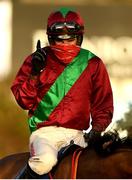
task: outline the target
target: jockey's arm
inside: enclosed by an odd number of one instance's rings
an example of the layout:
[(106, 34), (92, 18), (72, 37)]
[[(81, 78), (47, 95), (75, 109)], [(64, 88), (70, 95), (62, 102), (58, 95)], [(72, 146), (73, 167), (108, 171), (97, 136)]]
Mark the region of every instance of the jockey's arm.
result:
[(100, 60), (98, 63), (98, 65), (96, 71), (93, 76), (93, 88), (91, 102), (91, 114), (92, 120), (91, 125), (92, 123), (92, 129), (96, 130), (97, 131), (104, 131), (108, 126), (111, 123), (113, 114), (113, 95), (109, 78), (106, 68), (102, 61)]
[(39, 81), (38, 80), (38, 76), (32, 76), (31, 74), (32, 68), (31, 59), (32, 61), (32, 57), (31, 55), (27, 57), (24, 62), (17, 74), (12, 86), (11, 89), (14, 95), (16, 100), (20, 106), (24, 109), (29, 110), (33, 108), (34, 105), (35, 107), (37, 96), (37, 86)]

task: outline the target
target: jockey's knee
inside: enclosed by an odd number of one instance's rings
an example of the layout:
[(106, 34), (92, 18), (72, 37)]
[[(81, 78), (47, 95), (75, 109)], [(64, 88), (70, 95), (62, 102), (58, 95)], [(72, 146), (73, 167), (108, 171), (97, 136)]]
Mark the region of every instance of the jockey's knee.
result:
[(58, 154), (57, 150), (48, 144), (45, 144), (45, 145), (41, 147), (42, 150), (40, 150), (40, 147), (38, 149), (34, 149), (37, 151), (35, 151), (35, 155), (30, 158), (28, 162), (31, 169), (35, 172), (40, 175), (48, 173), (53, 167), (54, 166), (56, 165), (57, 161), (57, 154)]
[(50, 172), (52, 168), (56, 165), (57, 161), (57, 156), (55, 154), (49, 153), (48, 152), (44, 154), (39, 156), (34, 156), (29, 159), (28, 163), (31, 169), (36, 173), (40, 175), (46, 174), (46, 173)]

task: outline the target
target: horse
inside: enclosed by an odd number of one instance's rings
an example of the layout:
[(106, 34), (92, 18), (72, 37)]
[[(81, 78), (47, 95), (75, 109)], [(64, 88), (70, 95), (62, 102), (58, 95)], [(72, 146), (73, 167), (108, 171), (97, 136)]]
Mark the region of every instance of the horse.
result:
[[(107, 151), (107, 153), (103, 152), (102, 153), (98, 153), (96, 149), (92, 147), (88, 147), (77, 151), (81, 152), (78, 160), (76, 176), (72, 177), (74, 179), (127, 179), (131, 179), (132, 177), (132, 145), (127, 141), (123, 141), (128, 143), (118, 143), (118, 146), (113, 146), (112, 151)], [(23, 170), (27, 163), (28, 159), (30, 155), (28, 151), (23, 153), (19, 153), (10, 155), (5, 157), (0, 160), (0, 179), (16, 179)], [(61, 160), (51, 172), (51, 178), (56, 179), (71, 179), (71, 174), (73, 154), (72, 147), (71, 149), (67, 155), (61, 159)]]

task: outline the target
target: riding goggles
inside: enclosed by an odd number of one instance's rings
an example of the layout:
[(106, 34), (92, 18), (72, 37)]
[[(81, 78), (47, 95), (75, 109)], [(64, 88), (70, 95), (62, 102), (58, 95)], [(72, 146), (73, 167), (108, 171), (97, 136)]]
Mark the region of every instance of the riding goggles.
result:
[(56, 22), (58, 23), (54, 23), (51, 27), (48, 28), (48, 34), (52, 34), (50, 33), (55, 34), (60, 34), (65, 33), (76, 34), (83, 33), (83, 27), (78, 24), (74, 22)]

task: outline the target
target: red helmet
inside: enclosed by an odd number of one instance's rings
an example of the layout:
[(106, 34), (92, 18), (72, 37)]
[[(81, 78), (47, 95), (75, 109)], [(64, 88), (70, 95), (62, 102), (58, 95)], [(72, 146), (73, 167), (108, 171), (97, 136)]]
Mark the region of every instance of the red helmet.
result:
[(49, 40), (50, 43), (54, 38), (55, 37), (59, 36), (63, 39), (69, 39), (71, 36), (76, 35), (79, 40), (81, 36), (81, 42), (77, 43), (80, 45), (81, 44), (84, 31), (84, 24), (82, 19), (79, 13), (73, 11), (67, 8), (61, 8), (61, 9), (50, 14), (48, 18), (47, 27), (47, 32)]

